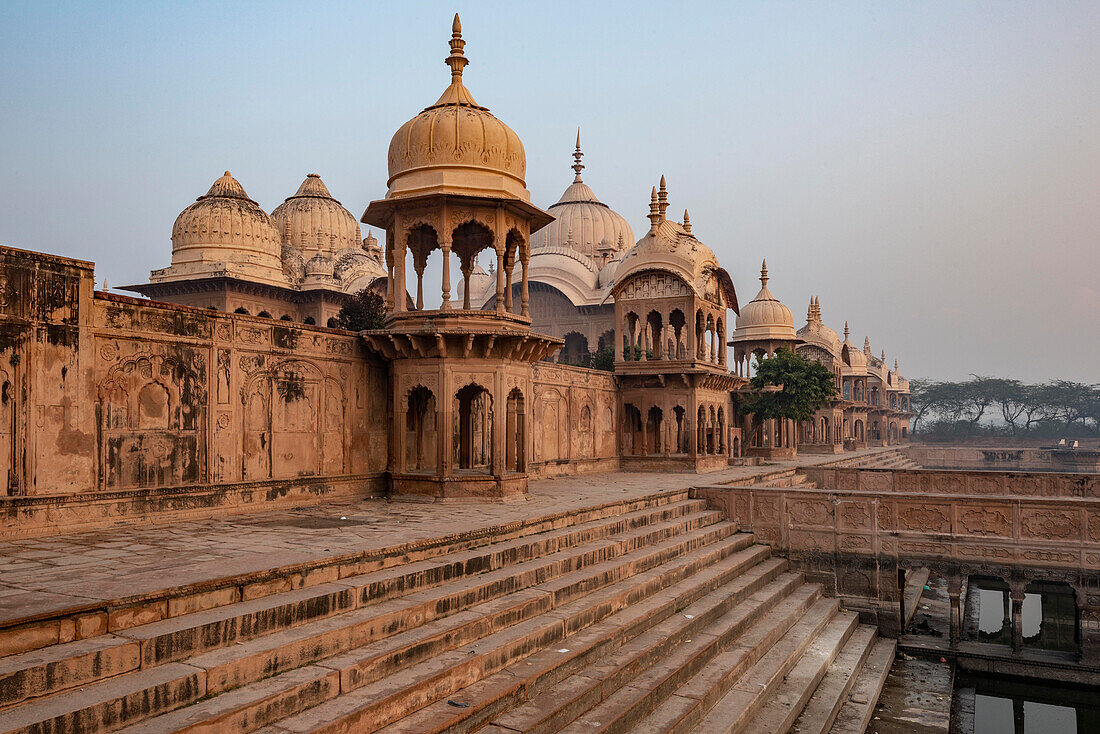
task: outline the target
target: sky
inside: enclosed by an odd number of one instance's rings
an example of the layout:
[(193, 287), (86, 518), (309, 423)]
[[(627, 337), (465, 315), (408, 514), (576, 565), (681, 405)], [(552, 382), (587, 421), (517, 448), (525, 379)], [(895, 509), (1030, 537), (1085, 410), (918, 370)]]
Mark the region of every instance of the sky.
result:
[(74, 3), (0, 2), (0, 243), (95, 261), (97, 286), (139, 283), (170, 262), (172, 222), (228, 168), (268, 213), (314, 171), (355, 216), (385, 193), (387, 144), (396, 128), (435, 100), (450, 80), (444, 63), (453, 12), (460, 11), (469, 64), (463, 78), (476, 99), (520, 134), (527, 153), (527, 184), (536, 205), (549, 206), (572, 180), (571, 155), (578, 126), (586, 158), (585, 182), (644, 235), (650, 188), (666, 174), (671, 213), (689, 209), (695, 235), (712, 248), (733, 279), (742, 304), (756, 295), (761, 258), (767, 257), (771, 289), (804, 324), (808, 298), (818, 295), (825, 322), (841, 333), (846, 319), (859, 346), (866, 337), (910, 378), (965, 379), (971, 373), (1037, 380), (1100, 380), (1100, 2), (629, 2)]

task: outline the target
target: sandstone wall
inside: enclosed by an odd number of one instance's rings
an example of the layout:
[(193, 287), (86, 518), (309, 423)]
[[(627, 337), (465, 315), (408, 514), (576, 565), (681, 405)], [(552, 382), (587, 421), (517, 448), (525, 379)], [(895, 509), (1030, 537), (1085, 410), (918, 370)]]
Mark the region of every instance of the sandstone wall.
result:
[(532, 455), (529, 464), (529, 475), (533, 478), (618, 469), (618, 400), (614, 377), (609, 372), (543, 362), (539, 362), (532, 367), (533, 401), (530, 422), (532, 433)]
[[(147, 515), (212, 512), (221, 507), (243, 508), (379, 491), (387, 457), (388, 387), (385, 366), (369, 359), (353, 333), (94, 293), (92, 263), (0, 247), (0, 535), (23, 535), (94, 526), (128, 514)], [(256, 482), (266, 483), (258, 496)]]

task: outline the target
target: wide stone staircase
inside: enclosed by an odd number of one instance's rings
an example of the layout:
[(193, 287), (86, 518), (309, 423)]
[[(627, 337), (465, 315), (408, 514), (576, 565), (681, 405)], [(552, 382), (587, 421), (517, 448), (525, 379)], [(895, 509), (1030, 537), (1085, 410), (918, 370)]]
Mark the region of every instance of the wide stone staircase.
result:
[(0, 657), (0, 732), (36, 733), (297, 732), (487, 732), (863, 732), (893, 657), (894, 647), (777, 557), (685, 490), (594, 508), (547, 523), (503, 528), (476, 546), (449, 550), (428, 558), (394, 557), (363, 566), (363, 572), (293, 590), (272, 582), (269, 593), (83, 639)]

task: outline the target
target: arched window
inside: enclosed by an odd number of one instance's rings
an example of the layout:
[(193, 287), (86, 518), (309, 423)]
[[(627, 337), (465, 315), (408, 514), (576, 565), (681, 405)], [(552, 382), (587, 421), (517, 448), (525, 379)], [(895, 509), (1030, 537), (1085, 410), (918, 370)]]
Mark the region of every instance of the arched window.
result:
[(334, 317), (330, 317), (327, 322), (327, 328), (338, 328), (338, 322)]
[(270, 313), (268, 311), (264, 310), (256, 314), (260, 317), (267, 318), (272, 318)]
[(455, 392), (455, 417), (458, 423), (455, 463), (459, 469), (474, 471), (490, 471), (492, 463), (492, 440), (493, 414), (492, 397), (490, 393), (479, 385), (472, 383)]
[(292, 317), (291, 316), (287, 314), (283, 314), (280, 318), (281, 321), (292, 321)]
[(316, 325), (316, 322), (314, 318), (315, 317), (309, 316), (304, 319), (304, 324), (309, 325)]
[(249, 315), (249, 311), (244, 307), (242, 306), (235, 309), (234, 313), (244, 315)]

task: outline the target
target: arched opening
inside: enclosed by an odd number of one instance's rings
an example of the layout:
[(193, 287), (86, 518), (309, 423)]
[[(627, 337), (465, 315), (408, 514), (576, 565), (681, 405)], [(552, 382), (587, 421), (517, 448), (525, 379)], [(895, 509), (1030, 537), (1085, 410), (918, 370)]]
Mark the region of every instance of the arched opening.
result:
[(518, 388), (514, 388), (507, 396), (505, 464), (505, 471), (525, 472), (525, 402), (523, 394)]
[(725, 420), (724, 407), (719, 405), (717, 412), (717, 423), (716, 454), (721, 455), (726, 454), (726, 437)]
[(241, 306), (242, 307), (237, 307), (234, 311), (234, 313), (244, 315), (249, 315), (249, 312), (245, 307)]
[(717, 445), (716, 434), (716, 423), (715, 410), (712, 405), (708, 411), (708, 421), (706, 435), (706, 441), (707, 453), (712, 455), (716, 453)]
[(338, 322), (334, 317), (330, 317), (327, 322), (327, 328), (338, 328)]
[(675, 424), (674, 452), (682, 454), (688, 453), (688, 437), (686, 421), (686, 409), (682, 406), (678, 405), (673, 408), (673, 412)]
[(566, 334), (564, 338), (565, 344), (559, 353), (557, 362), (580, 366), (587, 366), (589, 361), (590, 354), (588, 344), (588, 339), (582, 334), (574, 331)]
[(492, 396), (487, 390), (479, 385), (471, 383), (457, 391), (455, 395), (455, 418), (457, 422), (457, 429), (455, 433), (455, 463), (458, 469), (475, 472), (487, 472), (491, 470), (492, 458), (492, 437), (493, 415)]
[(436, 404), (435, 397), (431, 390), (423, 386), (417, 386), (409, 392), (407, 397), (405, 463), (405, 471), (430, 471), (435, 469), (437, 452), (436, 419)]
[(623, 450), (626, 455), (638, 455), (642, 454), (641, 445), (642, 423), (640, 410), (632, 404), (626, 403), (623, 407)]
[[(515, 312), (512, 286), (517, 259), (522, 260), (522, 252), (528, 247), (524, 238), (517, 230), (513, 229), (507, 233), (505, 240), (504, 259), (505, 280), (504, 301), (504, 309), (509, 312)], [(526, 297), (521, 291), (521, 310), (526, 310)]]
[(697, 413), (697, 454), (703, 454), (707, 453), (706, 448), (706, 440), (707, 413), (705, 406), (699, 406)]
[(314, 318), (315, 317), (309, 316), (304, 319), (303, 323), (307, 325), (316, 325), (316, 322)]
[(272, 318), (271, 313), (266, 310), (262, 310), (264, 311), (260, 311), (257, 315), (258, 317), (267, 318)]
[(860, 442), (864, 441), (864, 426), (863, 421), (857, 419), (854, 424), (854, 437), (856, 441)]
[(287, 314), (282, 314), (284, 315), (281, 315), (279, 320), (284, 321), (288, 321), (286, 322), (292, 321), (292, 317), (291, 316)]
[(415, 303), (415, 309), (420, 310), (424, 309), (423, 282), (423, 277), (429, 255), (434, 250), (439, 248), (438, 235), (434, 228), (426, 224), (418, 224), (409, 230), (407, 237), (407, 246), (417, 281)]
[(452, 251), (458, 256), (464, 282), (463, 295), (464, 293), (463, 309), (470, 309), (470, 278), (477, 261), (477, 255), (480, 251), (493, 246), (493, 234), (489, 228), (478, 222), (468, 221), (455, 228), (452, 232)]
[(648, 410), (646, 428), (647, 439), (646, 444), (647, 453), (652, 454), (659, 454), (662, 450), (661, 434), (662, 430), (663, 411), (659, 407), (653, 406)]
[(685, 326), (686, 322), (684, 312), (678, 308), (673, 310), (669, 316), (669, 325), (672, 331), (671, 338), (674, 348), (666, 357), (670, 359), (683, 359), (687, 358), (686, 351), (687, 347)]
[(614, 330), (606, 330), (599, 336), (597, 346), (597, 351), (603, 351), (608, 348), (613, 347), (614, 343)]
[(651, 310), (647, 315), (646, 320), (647, 331), (649, 335), (649, 347), (652, 351), (653, 359), (664, 359), (665, 345), (662, 343), (663, 339), (663, 318), (661, 313), (655, 310)]

